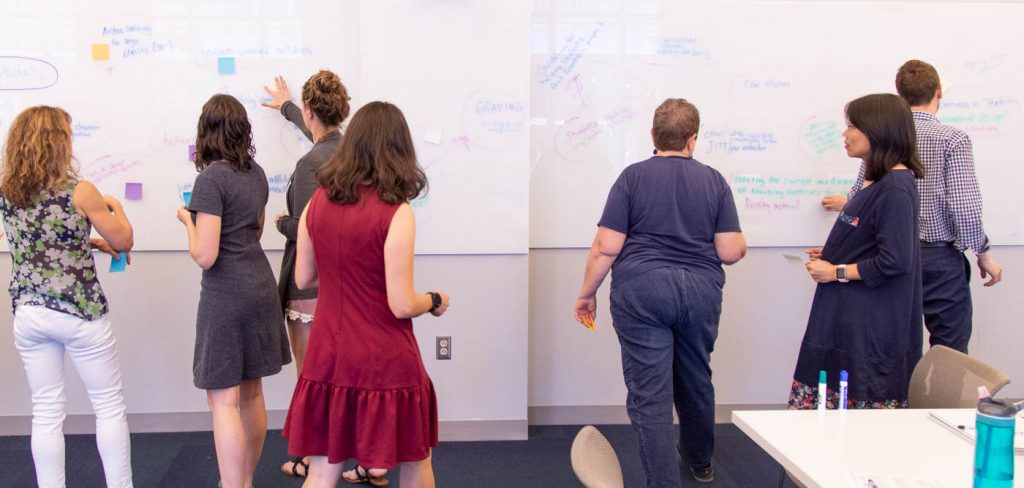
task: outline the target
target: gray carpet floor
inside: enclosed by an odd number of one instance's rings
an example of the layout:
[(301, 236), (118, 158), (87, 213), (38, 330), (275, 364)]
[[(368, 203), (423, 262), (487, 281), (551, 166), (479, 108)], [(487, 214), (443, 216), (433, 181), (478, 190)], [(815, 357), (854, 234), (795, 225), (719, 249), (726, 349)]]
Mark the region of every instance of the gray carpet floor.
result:
[[(434, 467), (438, 487), (478, 488), (531, 487), (581, 487), (572, 471), (569, 459), (570, 446), (579, 426), (531, 426), (528, 441), (462, 442), (444, 442), (434, 452)], [(142, 488), (214, 488), (218, 481), (212, 432), (192, 432), (188, 433), (132, 434), (132, 460), (135, 486)], [(781, 467), (737, 428), (730, 424), (716, 425), (715, 484), (700, 485), (687, 478), (682, 486), (707, 486), (715, 488), (742, 488), (778, 487), (782, 476)], [(92, 435), (71, 435), (66, 442), (68, 488), (104, 487), (102, 468)], [(36, 486), (28, 436), (0, 437), (0, 487), (18, 488)], [(286, 444), (278, 431), (271, 431), (268, 435), (261, 463), (255, 477), (255, 488), (299, 487), (302, 481), (281, 474), (277, 469), (286, 458)], [(628, 425), (597, 426), (608, 437), (620, 459), (627, 488), (642, 488), (644, 484), (634, 433)], [(400, 488), (397, 472), (392, 472), (389, 488)]]

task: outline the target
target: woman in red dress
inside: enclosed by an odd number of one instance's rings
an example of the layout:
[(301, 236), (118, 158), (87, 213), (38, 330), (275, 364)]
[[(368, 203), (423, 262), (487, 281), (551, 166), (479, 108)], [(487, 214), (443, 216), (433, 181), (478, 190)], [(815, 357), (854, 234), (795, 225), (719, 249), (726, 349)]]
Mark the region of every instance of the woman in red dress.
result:
[[(317, 173), (320, 186), (301, 215), (297, 245), (296, 282), (300, 288), (319, 286), (319, 297), (307, 354), (283, 430), (292, 456), (310, 455), (310, 473), (303, 487), (334, 487), (341, 476), (351, 483), (366, 482), (383, 487), (387, 470), (401, 464), (401, 487), (434, 487), (430, 454), (437, 441), (437, 410), (433, 384), (425, 371), (410, 320), (427, 312), (439, 317), (448, 309), (449, 297), (439, 292), (417, 293), (413, 285), (415, 218), (408, 201), (422, 194), (428, 182), (417, 160), (406, 120), (398, 108), (385, 102), (371, 102), (353, 116), (338, 151)], [(359, 462), (355, 469), (342, 473), (342, 462), (353, 457)]]

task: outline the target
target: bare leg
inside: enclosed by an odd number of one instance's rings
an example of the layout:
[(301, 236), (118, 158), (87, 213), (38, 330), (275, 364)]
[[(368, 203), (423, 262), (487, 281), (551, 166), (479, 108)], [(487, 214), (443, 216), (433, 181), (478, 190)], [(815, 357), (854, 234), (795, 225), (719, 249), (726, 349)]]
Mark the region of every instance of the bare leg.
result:
[[(287, 325), (293, 357), (295, 362), (297, 377), (300, 377), (312, 327), (312, 323), (304, 323), (298, 319), (293, 320), (289, 318)], [(304, 468), (300, 466), (294, 466), (294, 461), (290, 460), (282, 464), (280, 468), (283, 474), (292, 475), (297, 474), (301, 476), (309, 475)], [(309, 463), (309, 457), (303, 457), (304, 462)]]
[(432, 467), (431, 455), (429, 453), (427, 458), (421, 461), (400, 463), (400, 486), (403, 488), (434, 488), (435, 482)]
[(301, 320), (292, 320), (288, 319), (287, 325), (293, 357), (295, 362), (296, 373), (300, 377), (302, 369), (312, 325), (311, 323), (302, 323)]
[(362, 467), (357, 475), (356, 468), (351, 469), (343, 472), (342, 477), (348, 481), (353, 482), (360, 478), (360, 475), (365, 475), (371, 477), (378, 478), (386, 476), (389, 470), (385, 468), (370, 468)]
[(332, 488), (336, 487), (342, 472), (343, 463), (333, 464), (328, 464), (326, 456), (309, 456), (310, 470), (305, 481), (302, 486), (304, 488)]
[(240, 386), (230, 387), (231, 388), (207, 390), (208, 404), (212, 414), (215, 445), (219, 472), (223, 488), (246, 488), (246, 437), (239, 409)]
[(267, 431), (267, 419), (261, 379), (245, 380), (240, 384), (240, 392), (239, 411), (243, 429), (245, 434), (245, 487), (253, 486), (253, 475), (261, 455)]

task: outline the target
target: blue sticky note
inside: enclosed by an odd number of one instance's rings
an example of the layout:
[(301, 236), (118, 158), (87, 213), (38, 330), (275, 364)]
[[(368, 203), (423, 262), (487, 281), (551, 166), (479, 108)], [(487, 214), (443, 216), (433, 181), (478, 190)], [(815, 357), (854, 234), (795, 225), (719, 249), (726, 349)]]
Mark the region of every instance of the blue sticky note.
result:
[(110, 267), (109, 272), (122, 272), (126, 271), (127, 263), (127, 253), (121, 252), (119, 258), (111, 258), (111, 263)]
[(187, 209), (188, 205), (189, 206), (192, 193), (191, 191), (186, 191), (182, 192), (182, 198)]
[(219, 57), (218, 60), (218, 73), (222, 75), (229, 75), (235, 73), (235, 57)]

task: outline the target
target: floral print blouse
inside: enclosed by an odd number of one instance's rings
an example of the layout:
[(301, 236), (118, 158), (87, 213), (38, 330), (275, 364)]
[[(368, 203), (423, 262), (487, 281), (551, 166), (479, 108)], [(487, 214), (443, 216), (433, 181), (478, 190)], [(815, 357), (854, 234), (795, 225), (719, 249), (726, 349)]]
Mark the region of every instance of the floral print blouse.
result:
[(13, 264), (9, 289), (14, 309), (19, 305), (34, 305), (73, 315), (88, 320), (97, 320), (108, 312), (108, 304), (98, 281), (90, 243), (91, 225), (85, 216), (77, 212), (72, 202), (72, 194), (78, 181), (69, 181), (64, 189), (54, 193), (44, 192), (29, 207), (19, 208), (0, 195), (0, 210)]

